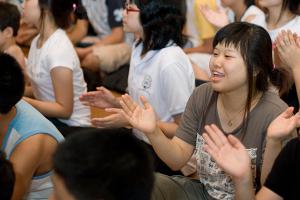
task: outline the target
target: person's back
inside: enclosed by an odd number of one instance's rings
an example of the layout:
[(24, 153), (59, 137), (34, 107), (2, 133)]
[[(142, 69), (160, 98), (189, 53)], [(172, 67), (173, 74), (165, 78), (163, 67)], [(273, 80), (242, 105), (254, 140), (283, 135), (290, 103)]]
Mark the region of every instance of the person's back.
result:
[(150, 200), (154, 179), (152, 160), (145, 146), (126, 129), (85, 129), (85, 130), (72, 135), (64, 143), (60, 144), (54, 156), (54, 173), (53, 177), (54, 185), (54, 191), (51, 200), (94, 200), (98, 199), (115, 200), (131, 199), (132, 200)]
[(6, 54), (0, 54), (0, 60), (1, 64), (0, 71), (0, 122), (0, 138), (1, 147), (2, 148), (13, 165), (16, 176), (16, 180), (12, 200), (21, 199), (48, 198), (52, 190), (52, 184), (50, 178), (50, 173), (52, 169), (52, 156), (58, 143), (63, 140), (63, 137), (55, 127), (35, 109), (27, 103), (21, 100), (24, 92), (24, 77), (21, 68), (15, 59)]

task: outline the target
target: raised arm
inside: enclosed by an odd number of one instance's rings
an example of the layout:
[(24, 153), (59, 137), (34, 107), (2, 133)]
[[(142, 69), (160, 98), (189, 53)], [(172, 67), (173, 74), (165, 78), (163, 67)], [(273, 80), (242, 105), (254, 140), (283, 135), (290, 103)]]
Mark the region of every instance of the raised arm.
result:
[(298, 100), (300, 103), (300, 75), (299, 77), (300, 71), (300, 38), (298, 35), (294, 34), (290, 31), (282, 31), (278, 36), (276, 39), (276, 46), (278, 50), (280, 60), (281, 60), (283, 67), (287, 67), (291, 70), (294, 80), (297, 92)]
[(152, 107), (144, 97), (140, 97), (144, 107), (142, 107), (135, 103), (130, 96), (126, 94), (122, 96), (120, 103), (123, 109), (122, 113), (127, 119), (133, 127), (145, 133), (152, 145), (154, 149), (157, 154), (171, 169), (175, 170), (179, 170), (183, 165), (187, 163), (193, 152), (194, 146), (187, 143), (175, 136), (173, 139), (168, 139), (158, 126), (155, 112)]

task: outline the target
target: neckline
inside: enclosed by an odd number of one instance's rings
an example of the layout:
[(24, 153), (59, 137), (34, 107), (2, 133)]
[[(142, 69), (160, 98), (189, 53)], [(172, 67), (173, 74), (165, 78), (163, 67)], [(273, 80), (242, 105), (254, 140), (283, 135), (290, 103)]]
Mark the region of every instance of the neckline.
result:
[[(225, 135), (230, 135), (228, 134), (236, 135), (241, 129), (243, 125), (243, 121), (235, 128), (230, 132), (226, 132), (223, 128), (222, 125), (218, 111), (217, 104), (218, 95), (216, 95), (215, 100), (214, 106), (215, 112), (215, 114), (217, 125)], [(265, 97), (266, 93), (264, 92), (254, 107), (251, 109), (246, 118), (246, 120), (252, 116), (253, 115), (252, 113), (256, 111), (258, 106), (260, 106), (260, 105)]]

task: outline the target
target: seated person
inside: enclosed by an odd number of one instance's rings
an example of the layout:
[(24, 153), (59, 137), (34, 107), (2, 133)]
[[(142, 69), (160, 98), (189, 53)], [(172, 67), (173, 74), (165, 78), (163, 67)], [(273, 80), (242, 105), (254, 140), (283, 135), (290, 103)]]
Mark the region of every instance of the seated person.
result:
[[(123, 4), (122, 0), (97, 0), (93, 1), (87, 0), (81, 0), (76, 7), (77, 10), (82, 8), (83, 5), (87, 13), (87, 18), (81, 17), (77, 21), (73, 28), (68, 31), (68, 34), (71, 40), (75, 44), (79, 43), (90, 46), (83, 48), (77, 48), (76, 50), (81, 61), (81, 65), (93, 71), (98, 72), (100, 69), (105, 72), (112, 72), (122, 65), (128, 63), (130, 55), (131, 46), (124, 42), (125, 35), (122, 26), (122, 16)], [(89, 22), (98, 36), (87, 36)], [(75, 13), (77, 13), (76, 9)]]
[(24, 70), (25, 68), (25, 57), (22, 50), (21, 49), (16, 43), (15, 38), (17, 35), (20, 23), (20, 13), (18, 9), (15, 5), (9, 4), (11, 3), (0, 2), (0, 52), (9, 54), (10, 55), (14, 57), (19, 63)]
[(0, 54), (0, 61), (1, 65), (0, 70), (0, 141), (1, 147), (14, 167), (14, 171), (16, 176), (16, 180), (13, 192), (12, 200), (27, 199), (47, 199), (52, 190), (52, 183), (50, 177), (52, 169), (52, 156), (59, 142), (63, 140), (63, 137), (57, 129), (46, 118), (30, 105), (21, 99), (23, 95), (25, 86), (24, 78), (22, 70), (16, 60), (8, 54)]
[(126, 199), (135, 200), (150, 200), (154, 179), (152, 160), (149, 153), (144, 145), (126, 129), (84, 129), (86, 130), (70, 136), (66, 141), (60, 144), (54, 155), (54, 174), (52, 178), (54, 183), (54, 190), (51, 200), (77, 200), (84, 199), (88, 200), (99, 199), (107, 199), (122, 200)]
[[(210, 73), (209, 68), (209, 60), (213, 51), (212, 47), (212, 43), (214, 36), (216, 32), (216, 28), (208, 22), (202, 14), (198, 10), (201, 5), (206, 5), (212, 9), (216, 9), (216, 0), (194, 0), (194, 2), (190, 9), (190, 10), (187, 16), (188, 21), (187, 26), (187, 35), (191, 35), (193, 26), (195, 27), (197, 35), (197, 42), (195, 46), (188, 48), (183, 49), (188, 55), (193, 65), (193, 69), (195, 74), (196, 79), (199, 79), (203, 81), (208, 81)], [(191, 13), (194, 13), (194, 16), (191, 16)]]
[(12, 195), (15, 181), (15, 175), (13, 169), (13, 167), (10, 161), (6, 159), (5, 153), (4, 152), (0, 150), (0, 184), (1, 190), (0, 195), (0, 199), (5, 200), (10, 200)]

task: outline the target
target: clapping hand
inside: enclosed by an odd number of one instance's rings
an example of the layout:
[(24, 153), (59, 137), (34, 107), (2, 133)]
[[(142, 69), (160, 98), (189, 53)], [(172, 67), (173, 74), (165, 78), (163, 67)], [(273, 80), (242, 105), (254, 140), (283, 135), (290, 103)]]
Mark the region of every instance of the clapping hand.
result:
[(232, 135), (226, 137), (218, 127), (214, 125), (205, 125), (205, 133), (203, 133), (203, 137), (206, 143), (204, 147), (205, 151), (207, 151), (212, 157), (221, 169), (223, 169), (226, 173), (232, 177), (233, 181), (238, 181), (250, 176), (251, 176), (250, 163), (250, 157), (242, 143), (238, 139)]
[(272, 121), (268, 128), (267, 133), (267, 138), (275, 140), (280, 141), (284, 139), (290, 135), (293, 131), (296, 128), (300, 126), (300, 114), (298, 111), (294, 116), (293, 111), (293, 107), (290, 107), (287, 109), (276, 118)]
[(222, 28), (222, 27), (227, 25), (228, 23), (229, 25), (229, 20), (228, 18), (226, 9), (222, 8), (223, 7), (218, 7), (217, 10), (214, 10), (210, 8), (206, 5), (201, 5), (200, 7), (200, 11), (209, 22), (218, 28)]
[(278, 54), (282, 65), (291, 68), (292, 70), (296, 68), (296, 67), (300, 68), (300, 37), (290, 31), (281, 31), (283, 32), (279, 33), (276, 39), (275, 44), (278, 50)]
[(98, 86), (97, 91), (88, 92), (81, 95), (80, 100), (84, 105), (97, 107), (98, 108), (113, 108), (120, 107), (120, 106), (116, 98), (110, 91), (103, 87), (99, 87)]
[(156, 116), (155, 112), (150, 104), (146, 99), (145, 97), (141, 96), (141, 101), (143, 105), (143, 107), (134, 102), (133, 99), (127, 94), (124, 95), (123, 94), (121, 99), (120, 104), (123, 108), (122, 113), (132, 126), (146, 134), (150, 134), (155, 132), (157, 125), (156, 120)]

